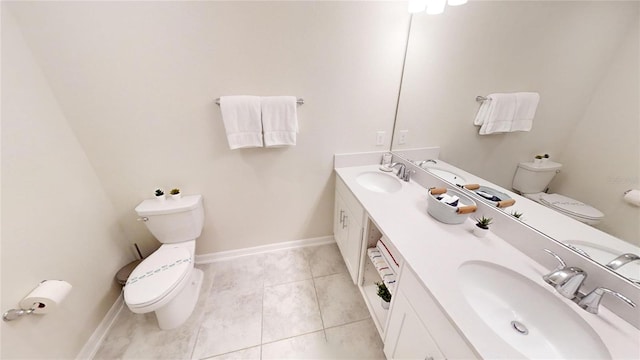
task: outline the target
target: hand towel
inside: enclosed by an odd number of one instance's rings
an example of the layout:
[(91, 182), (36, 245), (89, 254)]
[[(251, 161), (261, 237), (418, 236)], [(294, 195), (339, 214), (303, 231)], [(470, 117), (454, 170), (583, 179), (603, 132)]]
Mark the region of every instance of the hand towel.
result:
[(509, 132), (516, 112), (516, 95), (512, 93), (494, 93), (496, 94), (491, 94), (487, 97), (490, 104), (488, 110), (487, 108), (488, 113), (479, 131), (480, 135), (485, 135), (495, 133)]
[(254, 147), (263, 147), (261, 113), (261, 99), (257, 96), (222, 96), (220, 99), (220, 107), (230, 149), (234, 149)]
[(490, 111), (491, 101), (488, 97), (486, 100), (482, 101), (481, 105), (478, 111), (474, 120), (474, 125), (478, 125), (479, 126), (483, 124), (486, 120), (488, 116)]
[(271, 97), (263, 97), (261, 106), (263, 127), (264, 131), (264, 142), (266, 147), (281, 146), (289, 146), (296, 145), (296, 135), (298, 131), (297, 110), (297, 98), (293, 96), (273, 96)]
[(532, 128), (532, 124), (540, 98), (538, 93), (532, 92), (521, 92), (516, 94), (516, 109), (514, 119), (511, 125), (510, 132), (519, 131), (530, 131)]

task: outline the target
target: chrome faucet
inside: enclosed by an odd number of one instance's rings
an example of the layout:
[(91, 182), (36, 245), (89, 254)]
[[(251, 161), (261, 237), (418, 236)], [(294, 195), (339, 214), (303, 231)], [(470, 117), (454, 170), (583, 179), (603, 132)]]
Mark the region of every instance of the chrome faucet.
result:
[(554, 287), (556, 291), (566, 298), (573, 299), (577, 297), (579, 290), (587, 276), (587, 273), (578, 267), (567, 267), (565, 262), (557, 254), (547, 249), (543, 249), (548, 253), (554, 257), (559, 262), (559, 266), (549, 273), (543, 276), (543, 280)]
[(628, 263), (634, 261), (640, 260), (640, 256), (630, 253), (626, 253), (617, 257), (605, 265), (608, 267), (613, 270), (615, 270)]
[(607, 293), (612, 295), (623, 301), (628, 305), (632, 307), (636, 307), (635, 303), (620, 293), (604, 287), (599, 287), (586, 294), (580, 291), (580, 287), (582, 286), (587, 275), (582, 269), (575, 267), (567, 267), (565, 262), (557, 254), (547, 249), (543, 249), (548, 253), (554, 257), (559, 263), (558, 267), (548, 274), (543, 276), (544, 280), (551, 285), (563, 296), (570, 299), (587, 312), (597, 314), (601, 300), (603, 295)]
[(437, 164), (437, 161), (432, 159), (428, 159), (426, 160), (420, 161), (415, 163), (417, 166), (422, 168), (423, 167), (422, 165), (429, 163)]
[(411, 173), (414, 171), (410, 170), (407, 170), (405, 164), (398, 162), (390, 164), (389, 167), (391, 168), (395, 168), (396, 166), (400, 166), (397, 173), (397, 177), (406, 182), (410, 180)]
[(635, 303), (623, 295), (607, 288), (602, 287), (598, 287), (583, 297), (578, 303), (579, 306), (585, 310), (590, 313), (597, 314), (599, 309), (599, 305), (604, 294), (607, 293), (611, 294), (625, 302), (628, 305), (632, 307), (636, 307)]

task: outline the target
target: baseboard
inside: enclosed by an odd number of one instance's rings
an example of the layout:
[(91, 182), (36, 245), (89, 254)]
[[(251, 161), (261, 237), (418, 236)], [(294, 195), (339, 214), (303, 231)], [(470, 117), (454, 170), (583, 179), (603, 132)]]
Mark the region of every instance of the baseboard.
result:
[(326, 236), (324, 237), (313, 238), (307, 239), (290, 241), (254, 247), (235, 250), (224, 251), (206, 254), (195, 255), (195, 264), (205, 264), (245, 256), (269, 252), (287, 249), (321, 245), (334, 243), (335, 241), (333, 236)]
[(124, 304), (123, 294), (122, 291), (101, 322), (87, 341), (76, 358), (77, 360), (84, 359), (93, 359), (104, 339), (113, 325), (117, 317), (123, 308)]

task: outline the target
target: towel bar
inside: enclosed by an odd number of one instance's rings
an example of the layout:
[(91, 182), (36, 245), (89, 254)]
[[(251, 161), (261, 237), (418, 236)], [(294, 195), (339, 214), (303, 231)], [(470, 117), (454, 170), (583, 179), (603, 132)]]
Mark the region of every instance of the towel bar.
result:
[(489, 100), (489, 98), (484, 96), (476, 96), (476, 101), (479, 102), (483, 102)]
[[(297, 98), (296, 104), (297, 103), (299, 105), (303, 105), (304, 103), (304, 99), (302, 98)], [(220, 105), (220, 98), (216, 98), (215, 101), (216, 104), (219, 105)]]

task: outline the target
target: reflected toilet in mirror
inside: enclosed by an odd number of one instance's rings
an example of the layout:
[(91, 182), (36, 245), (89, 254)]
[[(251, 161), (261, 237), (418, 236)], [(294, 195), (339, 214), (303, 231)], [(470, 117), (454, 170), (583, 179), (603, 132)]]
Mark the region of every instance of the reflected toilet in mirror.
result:
[(548, 161), (543, 163), (538, 164), (531, 162), (522, 162), (518, 164), (512, 184), (512, 188), (518, 192), (523, 196), (537, 202), (571, 218), (590, 225), (596, 225), (603, 219), (604, 215), (601, 211), (587, 204), (560, 194), (546, 193), (549, 184), (563, 165), (555, 162)]

